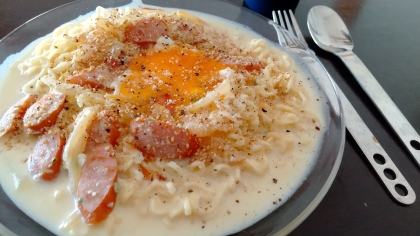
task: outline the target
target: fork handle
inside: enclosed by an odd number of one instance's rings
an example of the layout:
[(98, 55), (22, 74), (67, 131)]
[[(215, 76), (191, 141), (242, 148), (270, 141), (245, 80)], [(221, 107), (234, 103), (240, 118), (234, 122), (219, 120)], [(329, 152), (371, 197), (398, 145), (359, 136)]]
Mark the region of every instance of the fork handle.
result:
[[(353, 106), (337, 85), (333, 81), (339, 93), (343, 107), (344, 113), (344, 117), (347, 129), (353, 137), (378, 175), (391, 195), (399, 202), (406, 205), (409, 205), (415, 202), (416, 198), (416, 194), (410, 185), (394, 163), (376, 139), (372, 132), (369, 129)], [(404, 186), (407, 191), (407, 195), (403, 196), (398, 193), (395, 188), (398, 184)], [(391, 179), (386, 176), (384, 172), (393, 172), (395, 179)], [(378, 155), (382, 157), (383, 162), (379, 163), (375, 161), (375, 156)]]
[(359, 58), (358, 56), (351, 51), (334, 53), (343, 61), (367, 94), (386, 119), (408, 150), (411, 153), (418, 165), (420, 165), (420, 136), (405, 117), (382, 87), (368, 69)]

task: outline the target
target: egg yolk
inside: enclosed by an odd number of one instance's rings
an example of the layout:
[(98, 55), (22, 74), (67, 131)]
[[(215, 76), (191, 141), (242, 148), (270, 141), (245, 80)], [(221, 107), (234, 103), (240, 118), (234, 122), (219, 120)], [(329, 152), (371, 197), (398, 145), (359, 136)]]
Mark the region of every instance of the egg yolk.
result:
[(182, 105), (187, 105), (200, 99), (205, 96), (206, 92), (213, 89), (220, 81), (218, 72), (228, 66), (217, 60), (207, 57), (197, 50), (189, 49), (185, 49), (178, 46), (174, 46), (166, 50), (157, 52), (153, 51), (140, 55), (134, 58), (129, 62), (128, 67), (131, 72), (120, 85), (120, 94), (129, 97), (137, 104), (142, 105), (150, 103), (150, 101), (154, 101), (158, 103), (171, 104), (175, 107)]

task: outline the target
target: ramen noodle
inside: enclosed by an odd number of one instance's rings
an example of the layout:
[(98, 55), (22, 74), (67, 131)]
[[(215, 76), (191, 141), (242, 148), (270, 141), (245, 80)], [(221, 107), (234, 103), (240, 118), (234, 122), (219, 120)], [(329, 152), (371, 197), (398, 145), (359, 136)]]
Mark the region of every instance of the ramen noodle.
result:
[[(26, 97), (4, 115), (0, 130), (5, 145), (11, 147), (15, 139), (26, 137), (38, 140), (28, 159), (28, 175), (32, 176), (31, 185), (41, 186), (47, 182), (64, 182), (68, 188), (62, 193), (74, 200), (74, 211), (65, 219), (57, 232), (61, 234), (79, 234), (71, 222), (78, 221), (86, 225), (86, 232), (103, 224), (109, 234), (125, 219), (119, 209), (134, 212), (137, 220), (151, 218), (159, 220), (169, 229), (179, 222), (198, 225), (203, 229), (222, 214), (229, 215), (231, 210), (226, 210), (226, 200), (235, 193), (257, 188), (254, 183), (270, 180), (271, 184), (277, 184), (275, 170), (299, 161), (311, 163), (323, 130), (325, 119), (317, 92), (296, 67), (288, 54), (270, 46), (262, 39), (247, 40), (245, 36), (231, 34), (211, 21), (183, 11), (168, 11), (145, 8), (132, 8), (106, 9), (99, 7), (89, 19), (64, 24), (37, 44), (30, 55), (16, 64), (23, 76), (31, 79), (21, 88)], [(298, 176), (311, 167), (309, 163), (300, 168)], [(282, 201), (275, 195), (277, 200), (275, 206)], [(254, 220), (245, 220), (248, 226)]]

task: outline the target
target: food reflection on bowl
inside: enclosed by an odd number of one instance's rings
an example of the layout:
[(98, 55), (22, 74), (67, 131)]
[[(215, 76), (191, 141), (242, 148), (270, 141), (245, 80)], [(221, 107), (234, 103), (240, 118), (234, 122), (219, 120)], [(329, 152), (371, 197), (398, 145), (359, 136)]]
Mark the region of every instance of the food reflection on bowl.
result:
[[(68, 202), (63, 209), (63, 216), (48, 226), (47, 221), (20, 203), (25, 201), (14, 196), (13, 201), (33, 218), (56, 233), (70, 232), (74, 227), (90, 233), (112, 231), (122, 232), (117, 227), (131, 225), (122, 214), (134, 206), (136, 215), (146, 226), (158, 224), (161, 230), (195, 218), (194, 226), (201, 234), (219, 228), (221, 234), (232, 233), (250, 225), (283, 203), (281, 212), (287, 212), (288, 203), (295, 200), (284, 201), (298, 188), (297, 194), (302, 194), (302, 179), (313, 174), (326, 148), (331, 149), (328, 143), (330, 134), (340, 137), (332, 141), (341, 144), (333, 146), (332, 167), (337, 167), (342, 149), (342, 127), (338, 102), (323, 86), (316, 84), (310, 68), (301, 68), (307, 74), (301, 78), (300, 70), (287, 54), (271, 47), (261, 40), (249, 41), (242, 34), (243, 29), (205, 31), (212, 28), (211, 21), (221, 21), (204, 15), (198, 18), (185, 12), (167, 13), (142, 9), (134, 21), (101, 22), (102, 17), (95, 17), (87, 35), (78, 33), (76, 23), (71, 30), (59, 29), (66, 40), (77, 45), (70, 54), (78, 58), (66, 68), (54, 57), (56, 67), (42, 75), (30, 58), (19, 64), (25, 76), (37, 78), (24, 87), (24, 91), (42, 97), (53, 92), (66, 95), (66, 104), (56, 124), (42, 131), (54, 134), (56, 125), (67, 140), (64, 149), (62, 172), (52, 185), (35, 184), (22, 191), (51, 191), (51, 201)], [(88, 162), (94, 158), (86, 150), (90, 146), (93, 154), (98, 152), (96, 143), (109, 143), (105, 150), (114, 149), (119, 178), (109, 191), (117, 190), (117, 199), (106, 204), (113, 211), (96, 226), (82, 226), (86, 223), (97, 223), (84, 214), (82, 205), (88, 203), (88, 196), (97, 195), (97, 191), (87, 191), (81, 196), (80, 186)], [(145, 41), (137, 41), (130, 29), (140, 22), (142, 26), (147, 25), (143, 20), (161, 19), (167, 27), (163, 34)], [(107, 120), (118, 120), (120, 136), (114, 141), (102, 141), (90, 136), (89, 127), (98, 122), (100, 127), (111, 125)], [(308, 161), (307, 157), (292, 154), (294, 148), (300, 149), (307, 144), (310, 153), (320, 151), (320, 158), (313, 164), (303, 163), (303, 170), (298, 171), (285, 168), (279, 173), (273, 170), (292, 162)], [(190, 73), (175, 66), (186, 56), (191, 65)], [(263, 181), (274, 195), (263, 197), (259, 188)], [(21, 187), (34, 181), (22, 169), (21, 182)], [(117, 14), (121, 13), (99, 9), (97, 15)], [(305, 52), (288, 52), (296, 61)], [(237, 227), (223, 227), (224, 217)], [(52, 50), (61, 50), (65, 44), (50, 45)], [(143, 139), (144, 129), (153, 134), (150, 139)], [(86, 130), (88, 137), (87, 143), (79, 144)], [(202, 36), (199, 29), (189, 38), (191, 31), (205, 26)], [(257, 212), (255, 218), (235, 216), (251, 214)], [(248, 200), (240, 195), (245, 192), (254, 199)], [(89, 41), (91, 35), (104, 40)], [(237, 42), (225, 39), (233, 34)], [(119, 51), (106, 45), (120, 45)], [(171, 149), (171, 142), (177, 143), (179, 148)], [(321, 180), (321, 188), (328, 185), (328, 181)], [(294, 183), (281, 182), (287, 178), (292, 178)], [(313, 135), (319, 136), (319, 141), (311, 141)], [(84, 46), (95, 44), (94, 50)], [(57, 229), (62, 222), (68, 223)], [(325, 116), (319, 109), (325, 109)], [(270, 188), (282, 189), (277, 192)], [(111, 76), (114, 80), (106, 81)], [(70, 192), (65, 188), (70, 185)]]

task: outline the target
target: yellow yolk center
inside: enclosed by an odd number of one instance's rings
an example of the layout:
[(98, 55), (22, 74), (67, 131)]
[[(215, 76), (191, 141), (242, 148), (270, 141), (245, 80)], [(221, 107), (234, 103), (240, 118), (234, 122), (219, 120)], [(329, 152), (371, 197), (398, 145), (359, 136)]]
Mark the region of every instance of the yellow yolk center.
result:
[(151, 52), (135, 57), (130, 61), (128, 66), (132, 74), (126, 76), (120, 87), (120, 94), (131, 98), (136, 103), (140, 105), (144, 105), (153, 101), (170, 104), (176, 107), (180, 105), (187, 105), (202, 98), (208, 90), (212, 90), (215, 85), (220, 82), (218, 71), (228, 67), (217, 60), (207, 57), (198, 51), (190, 49), (185, 49), (178, 47), (172, 47), (167, 50), (158, 52)]

